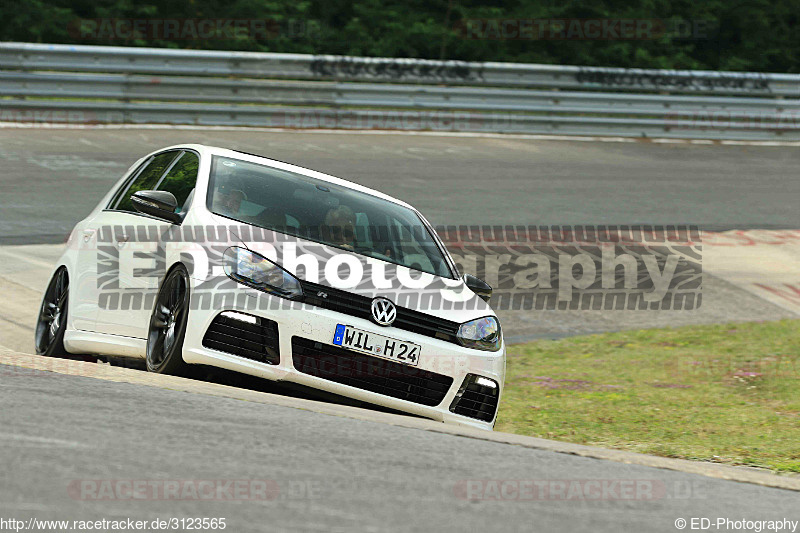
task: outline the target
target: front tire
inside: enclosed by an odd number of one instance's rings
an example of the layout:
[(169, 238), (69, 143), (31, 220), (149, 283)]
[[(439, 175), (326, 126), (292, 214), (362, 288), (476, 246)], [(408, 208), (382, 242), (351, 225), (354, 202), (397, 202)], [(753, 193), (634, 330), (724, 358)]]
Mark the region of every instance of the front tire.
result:
[(179, 265), (166, 276), (159, 291), (149, 325), (147, 342), (146, 359), (147, 371), (165, 374), (179, 374), (186, 366), (182, 357), (182, 349), (188, 321), (189, 303), (189, 281), (188, 272), (183, 265)]
[(69, 355), (64, 346), (63, 339), (67, 324), (69, 291), (69, 279), (66, 267), (60, 267), (53, 276), (44, 294), (35, 331), (35, 350), (37, 354), (50, 357), (64, 357)]

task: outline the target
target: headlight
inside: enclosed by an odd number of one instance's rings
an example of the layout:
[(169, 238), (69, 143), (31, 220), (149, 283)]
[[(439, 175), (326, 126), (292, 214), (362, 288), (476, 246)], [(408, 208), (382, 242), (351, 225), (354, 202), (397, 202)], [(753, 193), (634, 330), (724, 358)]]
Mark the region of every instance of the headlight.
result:
[(293, 299), (300, 297), (303, 293), (298, 279), (282, 268), (261, 255), (239, 247), (231, 247), (224, 253), (224, 271), (233, 280), (266, 292), (286, 298)]
[(499, 350), (501, 346), (501, 336), (499, 322), (493, 317), (485, 317), (461, 324), (459, 328), (457, 336), (462, 345), (468, 347), (482, 350), (493, 351)]

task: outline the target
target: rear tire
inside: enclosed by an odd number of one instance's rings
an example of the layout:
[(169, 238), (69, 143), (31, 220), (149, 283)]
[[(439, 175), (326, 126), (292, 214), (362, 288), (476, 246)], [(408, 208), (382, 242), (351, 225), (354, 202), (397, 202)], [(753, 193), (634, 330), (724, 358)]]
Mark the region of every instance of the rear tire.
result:
[(64, 346), (63, 339), (67, 324), (69, 292), (69, 279), (66, 267), (60, 267), (53, 276), (44, 294), (35, 331), (35, 350), (37, 354), (50, 357), (64, 357), (69, 355)]
[(146, 354), (146, 362), (147, 370), (154, 373), (171, 374), (179, 374), (187, 366), (182, 357), (182, 349), (188, 321), (189, 303), (189, 281), (188, 272), (183, 265), (179, 265), (168, 273), (161, 286), (149, 324)]

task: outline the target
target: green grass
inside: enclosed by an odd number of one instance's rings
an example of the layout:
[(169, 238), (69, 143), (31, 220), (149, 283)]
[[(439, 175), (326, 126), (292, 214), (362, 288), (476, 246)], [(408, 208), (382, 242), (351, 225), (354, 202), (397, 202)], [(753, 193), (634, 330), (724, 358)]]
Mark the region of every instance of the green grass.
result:
[(504, 396), (501, 403), (496, 430), (663, 456), (769, 468), (774, 471), (800, 472), (800, 320), (785, 320), (777, 322), (749, 323), (632, 331), (535, 342), (510, 347)]

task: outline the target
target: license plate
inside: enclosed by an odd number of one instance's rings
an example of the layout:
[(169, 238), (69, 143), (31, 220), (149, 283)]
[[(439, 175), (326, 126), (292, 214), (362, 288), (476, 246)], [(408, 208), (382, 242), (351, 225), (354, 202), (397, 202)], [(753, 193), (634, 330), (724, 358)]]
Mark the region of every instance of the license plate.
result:
[(334, 345), (396, 361), (413, 366), (418, 366), (421, 349), (420, 345), (391, 338), (342, 324), (337, 324), (333, 341)]

